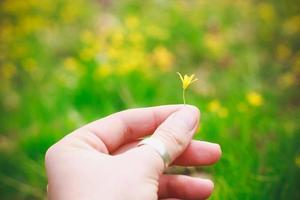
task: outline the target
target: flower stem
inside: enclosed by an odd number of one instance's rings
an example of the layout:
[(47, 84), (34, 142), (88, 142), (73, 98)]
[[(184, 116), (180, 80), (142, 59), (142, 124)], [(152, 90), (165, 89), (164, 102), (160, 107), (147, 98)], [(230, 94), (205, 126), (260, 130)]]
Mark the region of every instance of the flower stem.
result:
[(185, 95), (185, 89), (183, 89), (182, 98), (183, 96), (183, 100), (184, 106), (186, 104)]

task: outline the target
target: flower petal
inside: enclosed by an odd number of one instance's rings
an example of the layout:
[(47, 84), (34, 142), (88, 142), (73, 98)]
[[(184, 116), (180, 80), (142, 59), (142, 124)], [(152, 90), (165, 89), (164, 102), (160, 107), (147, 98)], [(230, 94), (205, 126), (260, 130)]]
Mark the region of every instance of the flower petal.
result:
[(184, 80), (182, 76), (178, 71), (177, 73), (179, 76), (183, 84)]

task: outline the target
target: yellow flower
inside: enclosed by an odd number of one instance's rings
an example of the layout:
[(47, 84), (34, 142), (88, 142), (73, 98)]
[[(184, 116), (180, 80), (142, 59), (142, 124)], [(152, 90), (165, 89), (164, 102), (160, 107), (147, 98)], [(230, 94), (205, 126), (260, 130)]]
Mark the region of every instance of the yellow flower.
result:
[(216, 111), (220, 110), (221, 106), (220, 102), (218, 100), (215, 100), (211, 101), (208, 105), (208, 107), (209, 111), (214, 112), (218, 112)]
[(204, 43), (205, 45), (213, 56), (217, 56), (217, 57), (224, 54), (225, 53), (224, 42), (223, 38), (218, 34), (207, 33), (204, 37)]
[(300, 15), (295, 15), (297, 16), (294, 16), (290, 18), (283, 23), (283, 30), (287, 33), (291, 35), (294, 34), (298, 33), (300, 30)]
[(189, 85), (198, 80), (196, 77), (194, 80), (195, 75), (193, 74), (190, 76), (189, 76), (185, 74), (184, 77), (178, 72), (177, 73), (179, 76), (181, 80), (182, 84), (183, 91), (182, 95), (184, 104), (186, 103), (185, 98), (185, 91), (189, 86)]
[(258, 6), (258, 11), (260, 15), (261, 18), (267, 22), (272, 22), (276, 15), (276, 14), (272, 5), (267, 3), (260, 3)]
[(299, 169), (300, 167), (300, 155), (299, 155), (295, 157), (295, 164)]
[(138, 17), (134, 16), (128, 16), (127, 18), (126, 16), (125, 22), (126, 26), (131, 29), (133, 29), (137, 27), (137, 25), (138, 27), (140, 22)]
[(284, 44), (281, 44), (277, 46), (277, 58), (281, 61), (283, 61), (287, 59), (291, 54), (291, 50), (288, 46)]
[(171, 66), (173, 62), (174, 58), (173, 54), (167, 49), (165, 47), (159, 46), (154, 49), (153, 55), (153, 59), (154, 61), (159, 67), (162, 71), (167, 71), (171, 69)]
[(250, 105), (255, 106), (261, 106), (263, 103), (263, 98), (259, 93), (252, 91), (253, 92), (249, 92), (246, 97), (247, 97), (247, 99)]
[(215, 113), (221, 118), (226, 118), (228, 115), (228, 109), (222, 106), (218, 100), (212, 100), (208, 105), (208, 109), (210, 112)]
[(112, 66), (111, 66), (107, 64), (103, 64), (103, 65), (97, 67), (95, 71), (94, 76), (95, 80), (99, 80), (97, 79), (102, 78), (109, 76), (112, 72)]
[(195, 75), (193, 74), (190, 76), (189, 76), (185, 74), (184, 77), (178, 72), (176, 73), (179, 75), (182, 82), (182, 86), (184, 90), (188, 88), (189, 86), (189, 85), (198, 80), (196, 77), (194, 80)]
[(16, 73), (17, 72), (16, 67), (12, 64), (9, 63), (4, 65), (0, 68), (0, 76), (1, 76), (7, 80), (12, 78)]
[(296, 78), (295, 74), (292, 73), (292, 72), (288, 72), (284, 74), (279, 77), (279, 81), (280, 87), (281, 85), (284, 89), (285, 88), (289, 87), (295, 84), (296, 82)]

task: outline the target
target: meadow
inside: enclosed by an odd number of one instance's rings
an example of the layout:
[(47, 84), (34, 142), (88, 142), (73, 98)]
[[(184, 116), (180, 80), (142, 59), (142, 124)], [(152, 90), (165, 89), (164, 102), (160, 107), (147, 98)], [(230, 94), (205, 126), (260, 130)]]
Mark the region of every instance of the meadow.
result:
[(105, 0), (23, 0), (1, 0), (0, 5), (0, 138), (0, 199), (45, 199), (47, 181), (44, 168), (44, 156), (47, 149), (66, 134), (86, 123), (118, 111), (130, 108), (182, 103), (181, 82), (176, 72), (196, 75), (199, 80), (190, 87), (186, 94), (187, 103), (195, 105), (201, 110), (201, 124), (195, 138), (221, 144), (223, 153), (221, 160), (215, 166), (199, 167), (190, 171), (210, 177), (215, 183), (215, 190), (210, 200), (233, 199), (300, 199), (300, 52), (300, 8), (295, 0), (278, 1), (234, 0), (187, 1), (179, 0), (152, 0), (148, 1), (128, 0), (115, 1)]

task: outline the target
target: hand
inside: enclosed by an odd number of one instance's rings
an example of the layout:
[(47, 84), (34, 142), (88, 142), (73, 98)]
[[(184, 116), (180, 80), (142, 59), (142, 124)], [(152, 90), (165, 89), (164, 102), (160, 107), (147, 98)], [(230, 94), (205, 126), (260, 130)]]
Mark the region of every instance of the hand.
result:
[(161, 157), (151, 145), (136, 146), (140, 138), (149, 135), (163, 142), (167, 149), (171, 159), (172, 165), (190, 166), (214, 164), (220, 157), (221, 153), (219, 145), (206, 142), (191, 140), (197, 129), (199, 120), (199, 111), (196, 107), (187, 105), (171, 105), (148, 108), (132, 109), (113, 114), (109, 116), (86, 125), (74, 131), (55, 144), (47, 151), (45, 160), (48, 179), (48, 199), (63, 200), (67, 199), (78, 200), (154, 200), (167, 198), (184, 199), (205, 199), (210, 195), (213, 189), (213, 183), (209, 180), (180, 175), (163, 175), (164, 165)]

